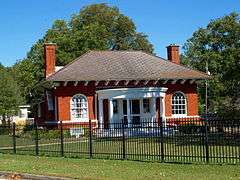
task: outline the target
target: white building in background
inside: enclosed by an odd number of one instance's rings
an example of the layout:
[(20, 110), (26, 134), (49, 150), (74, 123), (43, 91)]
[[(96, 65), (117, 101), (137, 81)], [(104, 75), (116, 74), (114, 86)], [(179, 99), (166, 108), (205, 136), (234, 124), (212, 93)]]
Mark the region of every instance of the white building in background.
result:
[(29, 110), (30, 106), (31, 105), (22, 105), (20, 106), (19, 107), (18, 118), (21, 119), (28, 119), (29, 117), (28, 116), (30, 112)]
[[(7, 122), (10, 118), (11, 123), (12, 122), (19, 123), (19, 122), (26, 123), (32, 123), (33, 119), (34, 118), (29, 118), (29, 116), (30, 110), (29, 112), (30, 105), (23, 105), (19, 106), (19, 108), (18, 115), (17, 116), (13, 116), (6, 118)], [(0, 117), (0, 124), (2, 124), (2, 120), (3, 118), (1, 115)]]

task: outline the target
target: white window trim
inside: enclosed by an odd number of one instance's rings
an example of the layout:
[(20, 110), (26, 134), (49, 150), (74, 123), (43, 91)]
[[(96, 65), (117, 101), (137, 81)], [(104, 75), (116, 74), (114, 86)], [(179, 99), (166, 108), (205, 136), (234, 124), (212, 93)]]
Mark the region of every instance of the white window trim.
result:
[[(79, 123), (80, 123), (84, 121), (75, 121), (67, 120), (63, 120), (62, 123), (64, 124)], [(58, 121), (45, 121), (45, 123), (50, 124), (60, 124), (61, 123), (60, 120)], [(96, 119), (91, 119), (92, 124), (93, 123), (96, 123), (97, 125), (98, 120)]]
[(181, 91), (177, 91), (173, 93), (171, 97), (171, 111), (173, 106), (172, 102), (174, 94), (179, 93), (181, 93), (185, 98), (186, 105), (185, 106), (185, 114), (176, 114), (170, 113), (173, 115), (170, 117), (176, 118), (187, 117), (188, 111), (188, 100), (186, 95), (184, 95), (186, 94)]
[(166, 116), (166, 119), (177, 118), (199, 118), (200, 116), (199, 115), (189, 116), (186, 115), (182, 116), (175, 116), (171, 115), (173, 116)]
[(175, 118), (179, 118), (188, 117), (187, 114), (172, 114), (171, 118), (172, 117)]
[[(89, 110), (88, 101), (87, 97), (83, 94), (75, 94), (70, 100), (70, 111), (71, 117), (70, 115), (71, 119), (71, 122), (88, 122), (89, 120)], [(79, 118), (73, 117), (72, 112), (72, 108), (73, 110), (72, 105), (72, 100), (74, 96), (76, 96), (77, 95), (82, 96), (86, 99), (87, 105), (87, 117), (85, 118)]]

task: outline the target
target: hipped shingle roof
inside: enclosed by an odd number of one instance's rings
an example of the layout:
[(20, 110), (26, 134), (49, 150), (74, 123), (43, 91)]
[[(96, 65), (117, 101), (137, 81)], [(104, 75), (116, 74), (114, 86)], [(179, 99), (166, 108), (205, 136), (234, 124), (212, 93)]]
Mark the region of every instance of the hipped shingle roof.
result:
[(182, 79), (206, 79), (210, 77), (206, 74), (171, 62), (162, 58), (140, 51), (90, 51), (80, 57), (57, 72), (47, 78), (48, 81), (109, 81), (114, 80), (118, 81), (123, 80), (162, 80), (175, 79), (173, 80)]

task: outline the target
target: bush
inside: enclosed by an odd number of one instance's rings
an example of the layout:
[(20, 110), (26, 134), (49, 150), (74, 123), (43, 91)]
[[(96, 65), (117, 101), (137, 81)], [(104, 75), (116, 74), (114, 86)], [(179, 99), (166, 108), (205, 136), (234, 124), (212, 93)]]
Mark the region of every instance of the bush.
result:
[(205, 132), (205, 127), (200, 125), (192, 124), (187, 124), (185, 125), (180, 125), (179, 128), (178, 128), (181, 133), (188, 134), (202, 133)]
[(64, 130), (63, 133), (64, 138), (70, 138), (71, 137), (70, 132), (70, 130)]
[(4, 126), (0, 125), (0, 135), (9, 135), (10, 131), (10, 129), (6, 126)]
[[(60, 129), (50, 129), (52, 130), (44, 129), (38, 129), (38, 138), (43, 139), (59, 139), (61, 137), (61, 133)], [(36, 137), (36, 132), (33, 128), (32, 130), (26, 131), (22, 135), (23, 137), (32, 138)], [(63, 133), (64, 138), (72, 137), (70, 135), (70, 134), (69, 130), (64, 130)]]
[(84, 135), (82, 136), (86, 137), (89, 137), (90, 136), (89, 129), (88, 127), (82, 127), (84, 130)]
[(60, 130), (56, 129), (57, 130), (38, 130), (38, 136), (41, 140), (41, 138), (48, 139), (56, 139), (61, 137), (61, 133)]
[(19, 136), (23, 134), (24, 133), (25, 129), (27, 126), (26, 121), (22, 121), (24, 120), (20, 121), (17, 121), (16, 124), (16, 131), (15, 132), (16, 136)]

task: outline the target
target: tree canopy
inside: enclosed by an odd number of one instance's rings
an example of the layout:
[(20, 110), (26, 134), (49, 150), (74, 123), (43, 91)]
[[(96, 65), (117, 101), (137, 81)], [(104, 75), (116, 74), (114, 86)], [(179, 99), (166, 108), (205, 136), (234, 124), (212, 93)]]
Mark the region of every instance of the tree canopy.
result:
[[(213, 20), (208, 24), (206, 28), (201, 28), (194, 32), (192, 37), (188, 39), (184, 47), (185, 51), (184, 55), (182, 56), (182, 60), (187, 64), (199, 70), (204, 71), (207, 63), (213, 79), (209, 81), (210, 86), (209, 91), (209, 103), (210, 111), (219, 113), (224, 112), (229, 112), (229, 114), (240, 112), (240, 43), (240, 21), (238, 13), (232, 13), (221, 18)], [(202, 85), (199, 89), (202, 101), (204, 96), (204, 88)]]
[(142, 50), (153, 54), (153, 45), (148, 41), (147, 36), (143, 33), (137, 32), (136, 27), (132, 20), (128, 17), (119, 12), (118, 7), (111, 7), (105, 4), (92, 4), (94, 5), (87, 6), (80, 10), (79, 14), (74, 14), (69, 21), (61, 20), (56, 20), (50, 29), (46, 32), (45, 36), (34, 44), (24, 60), (18, 62), (13, 67), (16, 78), (22, 88), (21, 94), (29, 101), (30, 101), (29, 93), (33, 90), (34, 85), (44, 78), (44, 61), (43, 44), (46, 42), (53, 42), (57, 44), (57, 56), (56, 65), (62, 66), (67, 64), (86, 52), (90, 50)]
[(0, 116), (4, 117), (3, 118), (3, 123), (5, 123), (5, 117), (8, 116), (15, 115), (19, 105), (24, 101), (21, 100), (23, 100), (19, 93), (19, 87), (17, 83), (14, 79), (11, 73), (10, 69), (4, 68), (1, 64), (0, 66), (0, 93), (1, 91), (0, 100)]

